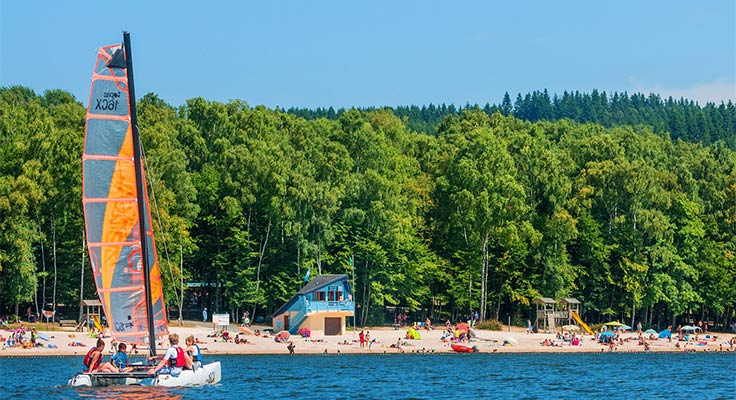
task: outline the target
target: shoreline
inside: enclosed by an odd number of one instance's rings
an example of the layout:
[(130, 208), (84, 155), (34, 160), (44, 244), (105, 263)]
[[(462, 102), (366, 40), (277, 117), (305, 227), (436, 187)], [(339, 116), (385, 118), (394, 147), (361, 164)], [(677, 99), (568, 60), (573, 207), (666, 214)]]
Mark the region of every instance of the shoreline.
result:
[[(404, 339), (407, 329), (396, 329), (389, 327), (373, 327), (364, 329), (375, 341), (369, 348), (368, 343), (362, 350), (358, 342), (358, 331), (349, 331), (342, 335), (305, 338), (294, 335), (290, 339), (296, 347), (294, 355), (344, 355), (369, 354), (378, 355), (401, 354), (429, 355), (436, 354), (455, 354), (448, 342), (442, 342), (443, 329), (420, 330), (421, 339), (414, 340)], [(523, 328), (512, 327), (510, 331), (477, 330), (478, 339), (464, 345), (477, 347), (478, 353), (499, 354), (541, 354), (602, 353), (647, 353), (643, 345), (639, 346), (636, 333), (627, 333), (620, 336), (626, 341), (613, 350), (594, 341), (592, 335), (577, 335), (582, 338), (581, 345), (541, 346), (541, 342), (555, 339), (555, 334), (545, 333), (526, 334)], [(222, 338), (208, 337), (214, 332), (211, 324), (189, 321), (184, 327), (170, 326), (168, 331), (179, 334), (181, 343), (186, 336), (193, 335), (199, 340), (204, 358), (219, 355), (269, 355), (288, 354), (287, 344), (275, 342), (273, 335), (257, 336), (240, 334), (240, 338), (245, 339), (248, 343), (225, 342)], [(76, 356), (83, 357), (96, 340), (84, 332), (38, 330), (49, 337), (49, 341), (37, 339), (45, 347), (27, 348), (2, 346), (0, 357), (9, 358)], [(729, 342), (736, 342), (736, 334), (712, 333), (706, 342), (704, 334), (700, 343), (680, 342), (680, 349), (676, 348), (676, 340), (669, 342), (665, 339), (650, 341), (650, 353), (727, 353), (736, 354), (736, 345), (732, 346)], [(113, 354), (110, 338), (104, 338), (107, 344), (103, 354), (107, 358)], [(233, 338), (238, 332), (238, 326), (230, 324), (228, 330)], [(129, 351), (131, 357), (148, 354), (145, 350), (140, 350), (137, 354)], [(6, 339), (11, 332), (0, 330), (0, 336)], [(398, 340), (401, 344), (401, 351), (393, 346)], [(250, 329), (269, 329), (265, 326), (254, 326)], [(168, 344), (156, 348), (166, 349)], [(82, 346), (70, 346), (77, 342)]]

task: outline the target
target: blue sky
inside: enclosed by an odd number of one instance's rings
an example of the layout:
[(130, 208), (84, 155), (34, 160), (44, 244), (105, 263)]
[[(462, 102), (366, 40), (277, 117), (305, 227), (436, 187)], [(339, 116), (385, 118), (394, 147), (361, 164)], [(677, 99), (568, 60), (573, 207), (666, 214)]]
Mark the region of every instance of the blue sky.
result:
[(48, 89), (64, 89), (86, 104), (96, 47), (121, 42), (123, 29), (131, 32), (137, 95), (153, 92), (175, 107), (194, 97), (225, 102), (233, 98), (273, 107), (339, 107), (455, 103), (499, 103), (505, 91), (514, 95), (547, 88), (552, 94), (568, 90), (642, 91), (695, 99), (700, 102), (736, 99), (736, 4), (733, 0), (695, 1), (435, 1), (158, 1), (22, 1), (0, 0), (0, 86), (25, 85), (40, 93)]

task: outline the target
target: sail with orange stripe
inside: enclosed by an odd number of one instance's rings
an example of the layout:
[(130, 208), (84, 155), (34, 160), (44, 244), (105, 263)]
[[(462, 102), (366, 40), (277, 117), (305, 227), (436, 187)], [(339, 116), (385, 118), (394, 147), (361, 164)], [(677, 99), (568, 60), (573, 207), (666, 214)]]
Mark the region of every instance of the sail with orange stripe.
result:
[[(156, 255), (146, 190), (139, 194), (137, 187), (145, 188), (145, 181), (137, 185), (135, 163), (143, 163), (134, 156), (131, 109), (136, 110), (129, 102), (129, 84), (123, 45), (117, 44), (98, 49), (87, 111), (83, 157), (83, 204), (89, 254), (97, 290), (113, 339), (130, 343), (147, 344), (152, 336), (160, 337), (168, 334), (165, 306), (159, 268)], [(148, 317), (144, 269), (150, 268), (150, 297), (152, 320)], [(144, 219), (139, 218), (138, 199), (142, 199)], [(147, 253), (147, 263), (143, 262), (143, 253)], [(143, 242), (146, 247), (146, 252), (141, 251)], [(140, 232), (145, 232), (142, 242)], [(143, 230), (138, 222), (143, 221)]]

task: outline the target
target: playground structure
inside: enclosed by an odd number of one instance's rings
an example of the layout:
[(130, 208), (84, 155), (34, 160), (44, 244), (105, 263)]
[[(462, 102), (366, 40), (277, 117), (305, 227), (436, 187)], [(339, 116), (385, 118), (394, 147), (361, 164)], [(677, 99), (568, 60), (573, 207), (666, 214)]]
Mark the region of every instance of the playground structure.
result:
[(85, 309), (85, 313), (84, 316), (77, 326), (75, 330), (80, 331), (85, 331), (89, 330), (90, 326), (90, 321), (93, 321), (93, 325), (99, 330), (102, 331), (104, 330), (101, 323), (102, 304), (99, 300), (95, 299), (88, 300), (82, 300), (82, 305)]
[(558, 302), (550, 298), (543, 297), (535, 301), (536, 305), (536, 316), (535, 325), (538, 331), (555, 332), (558, 326), (576, 324), (580, 325), (587, 333), (592, 334), (592, 331), (579, 315), (580, 301), (575, 298), (563, 298)]

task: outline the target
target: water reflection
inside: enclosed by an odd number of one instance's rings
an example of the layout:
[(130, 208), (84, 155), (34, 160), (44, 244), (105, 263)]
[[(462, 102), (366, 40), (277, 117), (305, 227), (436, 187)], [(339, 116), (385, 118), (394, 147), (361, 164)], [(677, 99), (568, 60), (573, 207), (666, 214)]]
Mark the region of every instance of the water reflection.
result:
[(94, 388), (90, 387), (78, 388), (77, 391), (81, 398), (106, 399), (129, 400), (145, 400), (153, 398), (164, 400), (178, 400), (182, 399), (182, 395), (175, 392), (175, 389), (163, 387), (135, 386), (109, 386), (107, 387), (100, 387)]

